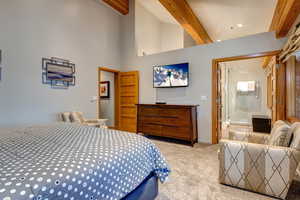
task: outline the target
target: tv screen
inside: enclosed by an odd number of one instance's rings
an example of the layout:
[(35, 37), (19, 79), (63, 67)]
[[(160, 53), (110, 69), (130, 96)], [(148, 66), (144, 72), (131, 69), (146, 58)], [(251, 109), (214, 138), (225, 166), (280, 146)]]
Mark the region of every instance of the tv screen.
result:
[(180, 64), (167, 65), (159, 66), (154, 66), (153, 73), (153, 82), (154, 88), (158, 88), (179, 87), (186, 87), (188, 86), (189, 72), (189, 64), (187, 63), (184, 63)]

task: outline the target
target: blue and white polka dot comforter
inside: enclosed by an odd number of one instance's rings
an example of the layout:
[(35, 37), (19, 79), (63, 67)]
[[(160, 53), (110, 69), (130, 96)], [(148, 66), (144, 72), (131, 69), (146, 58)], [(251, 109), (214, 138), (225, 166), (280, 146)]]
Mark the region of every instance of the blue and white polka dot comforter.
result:
[(32, 127), (13, 131), (0, 132), (0, 200), (26, 200), (30, 199), (39, 200), (116, 200), (121, 199), (133, 190), (153, 171), (162, 182), (165, 181), (170, 171), (164, 158), (154, 144), (146, 138), (130, 133), (106, 129), (93, 128), (67, 124), (55, 124), (55, 125)]

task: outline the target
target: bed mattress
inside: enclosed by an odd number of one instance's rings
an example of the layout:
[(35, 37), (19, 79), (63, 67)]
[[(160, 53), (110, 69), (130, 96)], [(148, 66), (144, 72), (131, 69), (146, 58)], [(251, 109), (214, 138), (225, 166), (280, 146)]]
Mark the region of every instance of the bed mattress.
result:
[(163, 156), (154, 144), (149, 140), (141, 136), (131, 133), (107, 129), (103, 129), (66, 124), (54, 124), (56, 125), (38, 126), (9, 131), (0, 132), (0, 199), (7, 200), (25, 200), (29, 199), (40, 200), (56, 200), (63, 199), (76, 200), (80, 199), (99, 200), (118, 200), (124, 197), (139, 186), (149, 174), (153, 172), (160, 181), (164, 183), (170, 172), (169, 168)]

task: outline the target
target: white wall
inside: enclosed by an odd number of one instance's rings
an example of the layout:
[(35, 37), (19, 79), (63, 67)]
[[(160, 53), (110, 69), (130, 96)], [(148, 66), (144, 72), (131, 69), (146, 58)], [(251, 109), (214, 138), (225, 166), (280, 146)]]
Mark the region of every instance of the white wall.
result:
[(135, 15), (136, 15), (135, 22), (135, 43), (136, 47), (135, 51), (138, 56), (149, 55), (172, 50), (179, 49), (183, 48), (184, 44), (184, 40), (183, 29), (178, 25), (169, 23), (165, 23), (160, 20), (146, 9), (138, 2), (136, 2)]
[(167, 23), (161, 23), (161, 48), (160, 52), (162, 52), (174, 50), (183, 48), (184, 38), (184, 33), (183, 28), (182, 28), (178, 25)]
[(100, 80), (103, 81), (109, 81), (110, 83), (110, 98), (106, 99), (101, 99), (100, 104), (100, 118), (104, 119), (108, 119), (107, 126), (114, 126), (115, 120), (114, 121), (115, 114), (114, 116), (115, 108), (115, 95), (114, 90), (115, 86), (114, 79), (114, 73), (111, 72), (101, 71), (101, 75)]
[(192, 47), (197, 45), (194, 39), (185, 31), (184, 32), (184, 48)]
[[(52, 122), (57, 120), (57, 113), (64, 111), (73, 111), (71, 110), (83, 111), (86, 117), (96, 117), (97, 109), (96, 102), (90, 102), (92, 96), (97, 96), (97, 66), (109, 66), (113, 68), (119, 68), (120, 64), (120, 16), (111, 10), (112, 9), (96, 1), (92, 0), (2, 0), (0, 3), (0, 22), (1, 26), (0, 37), (0, 47), (3, 51), (3, 79), (0, 83), (0, 126), (8, 126)], [(69, 59), (76, 64), (76, 86), (68, 89), (53, 89), (48, 85), (42, 85), (42, 57), (51, 57), (53, 56)]]
[(137, 1), (136, 6), (136, 15), (138, 16), (135, 20), (136, 27), (135, 32), (136, 41), (137, 49), (137, 55), (142, 56), (145, 54), (148, 55), (156, 53), (161, 51), (161, 34), (160, 30), (161, 26), (161, 22), (153, 15), (149, 12), (141, 5)]
[[(211, 143), (211, 73), (212, 59), (217, 58), (234, 56), (281, 49), (285, 40), (286, 39), (278, 40), (275, 38), (273, 33), (265, 33), (211, 44), (198, 46), (159, 54), (141, 57), (137, 57), (133, 52), (135, 52), (135, 42), (133, 34), (134, 32), (134, 12), (132, 12), (127, 16), (122, 18), (122, 29), (124, 33), (122, 36), (122, 67), (126, 70), (140, 70), (140, 103), (154, 103), (156, 99), (164, 100), (169, 103), (182, 104), (199, 104), (198, 113), (198, 123), (199, 141)], [(182, 63), (183, 62), (190, 62), (190, 86), (186, 88), (156, 89), (152, 88), (152, 68), (154, 65), (178, 63)], [(206, 96), (208, 97), (207, 101), (201, 100), (201, 96)], [(131, 10), (134, 10), (134, 5), (132, 0), (131, 3)]]

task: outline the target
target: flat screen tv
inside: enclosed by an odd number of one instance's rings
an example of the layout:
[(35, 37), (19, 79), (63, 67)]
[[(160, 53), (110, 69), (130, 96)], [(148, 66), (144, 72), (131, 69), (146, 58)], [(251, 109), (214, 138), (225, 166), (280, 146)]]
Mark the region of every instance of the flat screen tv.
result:
[(153, 84), (154, 88), (161, 88), (182, 87), (187, 87), (189, 83), (189, 64), (187, 63), (182, 63), (180, 64), (165, 65), (159, 66), (154, 66), (153, 71)]

